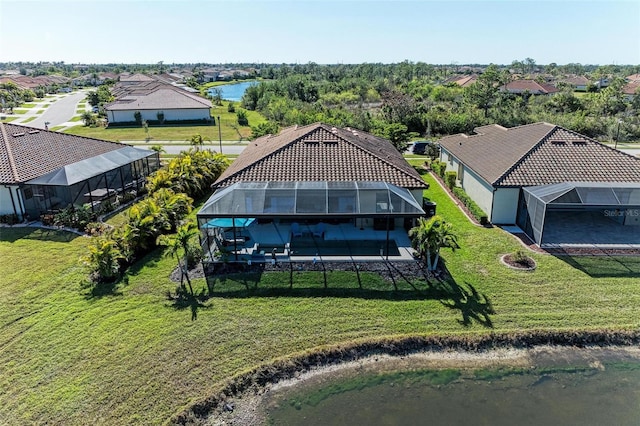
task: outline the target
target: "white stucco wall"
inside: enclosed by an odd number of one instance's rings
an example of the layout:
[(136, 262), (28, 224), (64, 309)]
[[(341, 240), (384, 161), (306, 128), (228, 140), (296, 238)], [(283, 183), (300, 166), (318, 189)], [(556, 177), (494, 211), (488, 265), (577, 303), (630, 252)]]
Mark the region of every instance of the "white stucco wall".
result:
[(465, 167), (464, 172), (465, 175), (462, 187), (465, 191), (487, 215), (492, 221), (492, 211), (493, 187), (480, 178), (475, 172)]
[(20, 200), (19, 201), (20, 194), (16, 186), (0, 186), (0, 215), (11, 214), (16, 213), (14, 210), (14, 206), (12, 203), (10, 192), (10, 190), (13, 195), (13, 201), (18, 215), (21, 215)]
[(516, 218), (520, 188), (498, 188), (493, 195), (493, 206), (492, 213), (490, 217), (490, 221), (495, 224), (515, 224)]
[[(165, 120), (173, 121), (190, 120), (199, 120), (204, 119), (208, 120), (210, 117), (210, 109), (205, 107), (206, 108), (190, 109), (144, 110), (140, 110), (143, 120), (152, 121), (158, 121), (157, 113), (161, 111), (165, 114)], [(127, 110), (125, 111), (107, 111), (108, 118), (110, 123), (125, 122), (134, 122), (135, 120), (134, 114), (136, 110)]]

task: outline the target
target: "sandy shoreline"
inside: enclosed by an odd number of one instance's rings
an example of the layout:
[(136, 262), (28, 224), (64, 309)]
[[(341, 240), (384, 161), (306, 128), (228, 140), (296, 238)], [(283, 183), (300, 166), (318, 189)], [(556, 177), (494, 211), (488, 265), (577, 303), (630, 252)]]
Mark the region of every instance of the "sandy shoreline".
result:
[(229, 398), (226, 402), (227, 408), (211, 414), (203, 424), (210, 425), (264, 425), (269, 401), (299, 386), (306, 385), (313, 385), (341, 377), (348, 377), (361, 374), (426, 369), (443, 369), (447, 368), (470, 369), (508, 367), (533, 368), (555, 365), (583, 365), (595, 368), (603, 368), (603, 361), (616, 362), (640, 362), (640, 346), (609, 346), (577, 347), (542, 345), (529, 348), (503, 348), (475, 351), (447, 350), (432, 350), (400, 356), (395, 356), (383, 354), (371, 356), (357, 360), (319, 367), (298, 374), (293, 378), (280, 381), (274, 384), (270, 384), (259, 390), (246, 392), (239, 397)]

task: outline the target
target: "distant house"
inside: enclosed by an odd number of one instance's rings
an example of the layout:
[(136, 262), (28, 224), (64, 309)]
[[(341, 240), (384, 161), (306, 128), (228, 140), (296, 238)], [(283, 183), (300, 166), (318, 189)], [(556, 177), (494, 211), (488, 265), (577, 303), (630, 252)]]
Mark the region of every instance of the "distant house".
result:
[(475, 83), (478, 79), (478, 75), (474, 74), (472, 75), (457, 75), (449, 78), (444, 81), (443, 84), (455, 84), (461, 87), (467, 87)]
[(637, 81), (632, 81), (625, 84), (622, 88), (622, 92), (624, 96), (627, 100), (632, 101), (636, 96), (640, 95), (640, 80), (635, 80)]
[(27, 218), (36, 219), (43, 213), (64, 208), (70, 205), (79, 206), (87, 204), (95, 211), (99, 211), (101, 204), (106, 200), (112, 201), (118, 194), (143, 188), (147, 175), (160, 168), (158, 153), (117, 143), (65, 134), (5, 123), (0, 123), (0, 214), (16, 214), (20, 219)]
[(130, 80), (118, 83), (112, 90), (116, 100), (104, 106), (110, 124), (136, 123), (136, 112), (140, 112), (141, 119), (151, 122), (159, 120), (159, 115), (163, 115), (165, 121), (171, 121), (175, 122), (182, 121), (210, 121), (210, 109), (212, 105), (210, 101), (198, 95), (171, 84), (167, 84), (151, 78), (142, 80), (138, 79), (135, 84)]
[(500, 87), (500, 90), (506, 92), (516, 94), (523, 94), (528, 93), (534, 95), (546, 95), (555, 93), (559, 91), (557, 88), (552, 85), (545, 83), (539, 83), (534, 80), (528, 80), (524, 79), (522, 80), (515, 80), (504, 85)]
[[(422, 193), (428, 186), (389, 141), (367, 133), (347, 128), (338, 128), (322, 123), (289, 127), (277, 135), (269, 135), (253, 140), (214, 184), (215, 192), (197, 214), (207, 262), (214, 261), (215, 253), (227, 248), (233, 250), (235, 260), (264, 260), (264, 251), (276, 250), (288, 259), (292, 256), (330, 256), (339, 253), (356, 256), (365, 254), (365, 245), (371, 246), (369, 256), (376, 260), (391, 247), (399, 247), (394, 256), (412, 260), (406, 229), (418, 217), (423, 216)], [(239, 237), (250, 225), (251, 238)]]
[(576, 91), (587, 91), (588, 87), (591, 83), (589, 79), (584, 76), (571, 76), (560, 80), (564, 83), (569, 85)]
[[(459, 184), (495, 224), (516, 224), (538, 244), (571, 243), (593, 243), (640, 244), (640, 159), (616, 150), (587, 137), (555, 125), (543, 122), (509, 128), (493, 125), (476, 128), (474, 135), (459, 134), (440, 139), (441, 160), (447, 163), (447, 170), (456, 172)], [(564, 229), (576, 231), (563, 234)]]

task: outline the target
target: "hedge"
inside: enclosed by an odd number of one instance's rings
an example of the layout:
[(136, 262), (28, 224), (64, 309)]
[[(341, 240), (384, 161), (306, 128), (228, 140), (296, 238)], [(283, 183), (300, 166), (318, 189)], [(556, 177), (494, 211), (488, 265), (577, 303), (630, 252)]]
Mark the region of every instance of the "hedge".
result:
[(454, 187), (452, 190), (454, 194), (468, 209), (474, 217), (475, 219), (479, 221), (481, 225), (487, 225), (489, 222), (487, 214), (470, 198), (462, 188), (458, 187)]

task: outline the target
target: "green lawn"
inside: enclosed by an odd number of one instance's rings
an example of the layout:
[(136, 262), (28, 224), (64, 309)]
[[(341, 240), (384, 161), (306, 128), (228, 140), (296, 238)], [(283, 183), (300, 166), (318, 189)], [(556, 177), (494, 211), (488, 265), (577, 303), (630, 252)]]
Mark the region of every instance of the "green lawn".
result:
[(29, 102), (31, 103), (24, 103), (19, 106), (22, 108), (33, 108), (37, 104)]
[(28, 109), (14, 108), (13, 111), (14, 114), (18, 114), (19, 115), (27, 113), (30, 110)]
[(21, 117), (9, 117), (3, 116), (2, 121), (5, 122), (11, 122)]
[[(470, 223), (429, 176), (425, 177), (432, 187), (426, 192), (460, 235), (461, 250), (442, 254), (460, 292), (470, 295), (456, 307), (449, 307), (419, 282), (418, 291), (399, 281), (397, 291), (378, 274), (361, 273), (362, 289), (358, 288), (356, 274), (336, 271), (327, 272), (329, 291), (324, 290), (321, 272), (294, 273), (294, 291), (288, 290), (289, 272), (269, 273), (216, 282), (212, 298), (193, 310), (175, 305), (164, 296), (177, 285), (167, 279), (176, 262), (155, 252), (136, 265), (112, 295), (92, 297), (80, 287), (85, 275), (77, 260), (86, 252), (88, 238), (63, 233), (25, 228), (0, 228), (0, 418), (4, 424), (159, 424), (189, 404), (214, 392), (226, 378), (281, 357), (324, 346), (389, 336), (468, 334), (536, 330), (637, 329), (640, 325), (640, 295), (637, 284), (640, 273), (639, 257), (578, 258), (563, 259), (546, 255), (532, 254), (540, 266), (532, 273), (513, 271), (499, 264), (499, 256), (520, 247), (516, 240), (497, 229), (484, 229)], [(196, 291), (204, 291), (206, 284), (203, 279), (194, 280)], [(489, 299), (496, 313), (490, 314), (482, 295)], [(472, 319), (469, 326), (462, 325), (463, 313)], [(472, 286), (482, 297), (472, 296)], [(473, 319), (476, 314), (485, 324)], [(493, 327), (485, 325), (488, 317)]]
[(46, 110), (43, 109), (41, 109), (37, 111), (36, 114), (40, 115), (41, 114)]
[(82, 120), (82, 116), (78, 115), (73, 117), (68, 121), (73, 122), (77, 122)]
[[(201, 134), (204, 138), (215, 142), (219, 140), (218, 126), (205, 125), (171, 126), (157, 126), (149, 125), (149, 134), (153, 140), (166, 140), (185, 141), (190, 139), (195, 134)], [(228, 113), (226, 104), (220, 107), (211, 108), (211, 115), (217, 118), (220, 115), (222, 124), (221, 131), (223, 140), (239, 140), (241, 134), (244, 141), (251, 135), (251, 125), (256, 125), (266, 120), (256, 111), (246, 111), (250, 126), (237, 126), (237, 118), (235, 113)], [(102, 128), (104, 127), (89, 128), (82, 126), (67, 129), (66, 133), (114, 141), (139, 140), (145, 140), (146, 134), (142, 127), (120, 128), (116, 127)], [(237, 130), (232, 127), (236, 126)]]
[(33, 116), (31, 117), (30, 117), (26, 119), (21, 122), (22, 124), (31, 122), (32, 121), (38, 118), (39, 117)]

